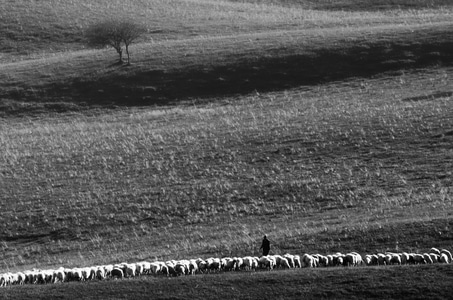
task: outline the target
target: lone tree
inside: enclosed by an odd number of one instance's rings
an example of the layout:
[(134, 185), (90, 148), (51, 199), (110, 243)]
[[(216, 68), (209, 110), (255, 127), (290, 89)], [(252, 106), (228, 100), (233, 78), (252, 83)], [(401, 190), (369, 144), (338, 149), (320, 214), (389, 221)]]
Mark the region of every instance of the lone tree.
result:
[(119, 63), (123, 63), (123, 44), (127, 55), (127, 61), (130, 65), (130, 60), (129, 45), (136, 40), (146, 32), (146, 27), (128, 20), (114, 19), (109, 19), (92, 25), (86, 30), (85, 35), (89, 45), (95, 47), (101, 47), (111, 46), (116, 50), (119, 56)]

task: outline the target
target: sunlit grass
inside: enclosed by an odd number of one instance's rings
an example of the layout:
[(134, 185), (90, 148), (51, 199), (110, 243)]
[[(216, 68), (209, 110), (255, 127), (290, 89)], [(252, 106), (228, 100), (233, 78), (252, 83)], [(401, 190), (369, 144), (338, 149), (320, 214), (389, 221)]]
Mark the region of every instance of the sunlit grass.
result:
[[(452, 135), (451, 68), (440, 68), (360, 79), (355, 79), (270, 92), (257, 91), (239, 96), (219, 96), (202, 104), (194, 99), (182, 98), (178, 107), (123, 108), (114, 110), (52, 115), (41, 97), (56, 93), (54, 100), (67, 101), (53, 86), (71, 90), (73, 82), (83, 84), (112, 79), (115, 85), (125, 80), (137, 81), (148, 72), (190, 72), (227, 66), (233, 68), (265, 59), (310, 58), (325, 50), (329, 53), (346, 52), (358, 46), (366, 50), (378, 44), (399, 45), (431, 44), (447, 36), (452, 23), (450, 6), (411, 10), (395, 8), (381, 11), (319, 11), (299, 6), (227, 1), (33, 1), (15, 1), (8, 11), (0, 11), (3, 28), (16, 36), (4, 44), (0, 77), (5, 102), (16, 94), (18, 110), (26, 111), (32, 105), (44, 111), (43, 115), (0, 119), (0, 141), (1, 269), (10, 270), (46, 266), (75, 266), (147, 259), (184, 258), (196, 256), (256, 254), (260, 236), (271, 235), (273, 251), (320, 252), (372, 249), (382, 251), (400, 248), (415, 250), (438, 246), (450, 247), (451, 189), (451, 139)], [(89, 23), (119, 12), (147, 25), (150, 32), (141, 43), (133, 45), (134, 63), (131, 68), (110, 67), (112, 54), (109, 49), (99, 51), (84, 49), (81, 33)], [(68, 100), (83, 103), (83, 98)], [(137, 85), (154, 84), (152, 80)]]
[(56, 1), (16, 1), (12, 3), (2, 0), (8, 9), (0, 11), (3, 33), (7, 38), (0, 50), (5, 53), (0, 61), (20, 60), (25, 58), (32, 59), (36, 54), (48, 56), (55, 52), (67, 52), (84, 48), (83, 35), (84, 29), (95, 20), (120, 16), (133, 19), (137, 22), (143, 23), (149, 30), (149, 34), (144, 38), (144, 42), (207, 36), (218, 36), (279, 30), (370, 27), (387, 24), (392, 26), (426, 24), (451, 21), (451, 6), (444, 6), (419, 9), (415, 10), (394, 8), (390, 10), (378, 11), (345, 11), (337, 10), (327, 11), (308, 9), (302, 6), (289, 6), (276, 4), (221, 1), (171, 1), (153, 0), (126, 2), (122, 1)]
[[(360, 246), (354, 242), (340, 243), (333, 238), (334, 233), (351, 235), (361, 232), (368, 244), (374, 237), (366, 231), (398, 222), (426, 222), (447, 218), (451, 212), (451, 161), (448, 135), (443, 139), (434, 137), (451, 129), (451, 96), (430, 101), (401, 101), (408, 98), (448, 89), (451, 85), (450, 73), (440, 70), (423, 76), (418, 73), (373, 80), (354, 80), (306, 89), (298, 89), (228, 99), (229, 105), (213, 104), (154, 109), (132, 109), (95, 116), (75, 115), (3, 122), (0, 135), (1, 199), (3, 222), (1, 229), (8, 242), (4, 242), (4, 264), (8, 267), (33, 263), (40, 265), (93, 263), (160, 257), (186, 257), (190, 255), (244, 253), (256, 251), (256, 238), (265, 233), (271, 233), (277, 251), (298, 248), (301, 236), (310, 238), (301, 244), (327, 252), (339, 247)], [(400, 247), (424, 247), (410, 238), (401, 238)], [(329, 237), (327, 243), (319, 244), (310, 239), (320, 235)], [(381, 248), (394, 247), (396, 241), (390, 236), (389, 244), (382, 243)], [(11, 250), (20, 256), (9, 256)], [(22, 242), (30, 238), (30, 245)]]
[[(130, 68), (119, 68), (112, 66), (113, 52), (109, 49), (100, 51), (86, 50), (67, 53), (56, 53), (50, 56), (36, 57), (32, 60), (2, 64), (0, 75), (5, 100), (11, 97), (33, 102), (62, 101), (66, 97), (65, 93), (76, 92), (78, 88), (72, 87), (76, 82), (83, 86), (99, 82), (98, 85), (102, 85), (102, 80), (109, 81), (114, 80), (120, 83), (115, 85), (133, 88), (137, 85), (150, 85), (159, 91), (162, 87), (152, 80), (146, 81), (148, 74), (154, 71), (168, 73), (189, 72), (202, 70), (209, 72), (216, 68), (228, 66), (233, 70), (245, 64), (252, 68), (255, 63), (258, 68), (265, 58), (274, 60), (279, 59), (283, 62), (288, 58), (297, 57), (301, 60), (342, 52), (346, 55), (359, 47), (363, 49), (365, 58), (370, 59), (372, 51), (377, 50), (376, 54), (386, 59), (385, 53), (379, 51), (395, 51), (393, 59), (397, 60), (412, 59), (418, 55), (427, 55), (427, 53), (411, 53), (409, 50), (400, 55), (396, 49), (412, 44), (417, 45), (421, 43), (431, 44), (443, 38), (451, 25), (448, 21), (434, 24), (394, 26), (388, 25), (369, 27), (362, 27), (275, 31), (259, 33), (249, 33), (218, 37), (206, 36), (190, 39), (152, 42), (133, 45), (134, 63)], [(68, 100), (72, 102), (97, 101), (92, 99), (83, 99), (84, 94)], [(388, 45), (388, 49), (382, 49), (383, 45)], [(134, 98), (142, 96), (138, 95), (130, 95)], [(324, 65), (321, 70), (329, 67)], [(155, 100), (152, 96), (151, 103)], [(103, 86), (98, 87), (101, 91)]]

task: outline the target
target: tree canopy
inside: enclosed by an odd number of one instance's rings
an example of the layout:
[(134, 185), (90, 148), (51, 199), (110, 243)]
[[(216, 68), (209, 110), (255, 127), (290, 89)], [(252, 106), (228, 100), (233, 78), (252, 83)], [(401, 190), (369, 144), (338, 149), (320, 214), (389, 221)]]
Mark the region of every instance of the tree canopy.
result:
[(110, 46), (114, 48), (119, 55), (119, 62), (123, 63), (123, 44), (125, 48), (127, 56), (127, 62), (130, 63), (130, 58), (129, 45), (136, 40), (146, 32), (146, 28), (142, 25), (128, 20), (114, 19), (109, 19), (93, 24), (86, 30), (85, 35), (89, 45), (95, 47), (103, 47)]

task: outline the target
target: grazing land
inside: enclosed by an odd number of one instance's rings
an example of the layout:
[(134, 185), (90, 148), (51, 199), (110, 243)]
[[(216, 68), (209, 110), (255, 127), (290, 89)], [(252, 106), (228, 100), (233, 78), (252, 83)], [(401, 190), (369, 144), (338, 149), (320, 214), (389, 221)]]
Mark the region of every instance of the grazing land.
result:
[[(0, 1), (8, 10), (0, 10), (0, 156), (0, 272), (63, 266), (81, 266), (129, 261), (257, 254), (261, 237), (266, 233), (272, 241), (272, 253), (323, 253), (355, 251), (362, 253), (398, 251), (423, 252), (432, 247), (453, 249), (452, 191), (453, 173), (453, 7), (450, 1), (307, 1), (158, 1), (56, 1)], [(262, 290), (271, 298), (449, 298), (451, 290), (452, 265), (434, 265), (376, 268), (350, 268), (207, 275), (202, 278), (155, 278), (0, 289), (0, 298), (60, 297), (103, 298), (99, 291), (117, 298), (137, 298), (153, 291), (156, 298), (210, 298), (220, 296), (246, 299), (257, 298)], [(84, 49), (83, 31), (91, 22), (119, 12), (146, 25), (149, 31), (140, 42), (131, 47), (133, 63), (129, 66), (115, 66), (115, 51)]]
[(146, 297), (154, 299), (294, 299), (424, 299), (451, 299), (451, 282), (453, 275), (451, 266), (443, 265), (422, 265), (420, 266), (404, 266), (310, 269), (280, 270), (273, 272), (259, 272), (251, 273), (247, 272), (198, 275), (174, 278), (158, 278), (145, 276), (140, 278), (117, 280), (82, 282), (73, 282), (61, 284), (17, 286), (0, 290), (3, 299), (48, 299), (52, 297), (56, 299), (73, 299), (77, 297), (85, 299), (134, 299)]

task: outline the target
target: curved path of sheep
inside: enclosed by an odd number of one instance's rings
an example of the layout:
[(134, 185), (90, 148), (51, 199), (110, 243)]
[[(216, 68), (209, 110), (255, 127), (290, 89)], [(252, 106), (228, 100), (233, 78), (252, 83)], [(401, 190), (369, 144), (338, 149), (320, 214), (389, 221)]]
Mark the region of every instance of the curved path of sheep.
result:
[(179, 276), (200, 274), (209, 272), (232, 271), (238, 271), (242, 270), (255, 271), (259, 269), (266, 270), (272, 270), (278, 268), (304, 268), (371, 265), (414, 264), (452, 263), (453, 259), (451, 252), (445, 249), (439, 250), (432, 247), (429, 252), (421, 254), (411, 253), (381, 253), (363, 256), (354, 251), (346, 254), (338, 253), (329, 255), (311, 254), (305, 254), (301, 256), (292, 254), (263, 256), (259, 258), (250, 256), (242, 257), (233, 257), (183, 260), (160, 262), (149, 262), (145, 261), (133, 263), (125, 263), (78, 268), (65, 268), (42, 270), (34, 269), (21, 272), (11, 272), (0, 274), (0, 287), (13, 285), (58, 283), (72, 281), (102, 280), (108, 278), (114, 278), (133, 277), (145, 275)]

